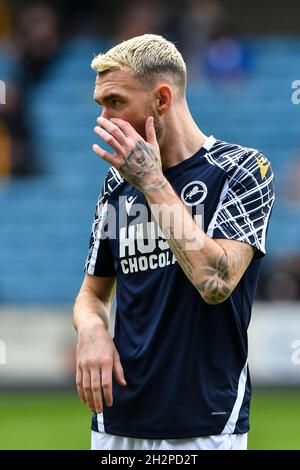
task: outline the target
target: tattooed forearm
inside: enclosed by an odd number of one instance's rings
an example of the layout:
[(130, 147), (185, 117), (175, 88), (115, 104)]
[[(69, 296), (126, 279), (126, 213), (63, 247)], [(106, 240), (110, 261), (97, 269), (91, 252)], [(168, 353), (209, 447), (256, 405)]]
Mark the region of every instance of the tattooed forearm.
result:
[(184, 249), (179, 241), (175, 238), (173, 229), (172, 226), (169, 230), (170, 234), (169, 243), (170, 247), (181, 267), (190, 281), (193, 281), (194, 266), (192, 261), (189, 258), (186, 251)]
[(170, 227), (168, 236), (170, 248), (175, 255), (178, 262), (188, 278), (200, 293), (205, 302), (212, 304), (218, 304), (226, 300), (231, 294), (243, 274), (247, 268), (253, 256), (253, 249), (248, 245), (241, 243), (227, 252), (222, 248), (221, 243), (209, 240), (210, 248), (205, 247), (203, 252), (186, 250), (184, 241), (176, 239), (173, 228)]
[[(231, 294), (243, 276), (253, 257), (255, 249), (248, 244), (238, 241), (226, 239), (212, 239), (205, 234), (201, 228), (197, 225), (180, 200), (168, 182), (166, 187), (161, 191), (145, 194), (154, 216), (167, 240), (171, 249), (184, 273), (205, 301), (210, 304), (217, 304), (226, 300)], [(155, 208), (159, 205), (159, 211)]]
[(226, 254), (223, 251), (217, 258), (213, 266), (205, 266), (202, 270), (201, 275), (202, 281), (196, 285), (196, 287), (205, 301), (210, 304), (217, 304), (222, 302), (228, 298), (231, 293), (230, 279), (228, 261)]
[(201, 295), (207, 303), (214, 304), (220, 303), (227, 299), (239, 281), (241, 277), (247, 268), (253, 256), (253, 249), (248, 245), (242, 243), (241, 242), (237, 248), (232, 248), (228, 254), (223, 250), (215, 259), (211, 261), (211, 265), (204, 267), (201, 273), (201, 281), (196, 286)]
[(124, 164), (120, 169), (120, 173), (137, 188), (143, 191), (152, 191), (163, 187), (167, 182), (161, 170), (161, 162), (152, 146), (143, 141), (138, 141), (132, 150), (124, 160)]
[[(217, 258), (218, 259), (212, 261), (212, 266), (203, 266), (200, 270), (196, 270), (193, 261), (193, 256), (191, 251), (186, 251), (183, 243), (175, 238), (173, 227), (169, 227), (169, 236), (168, 238), (170, 247), (181, 267), (188, 278), (195, 286), (205, 301), (211, 304), (215, 304), (223, 302), (231, 294), (230, 279), (227, 255), (222, 251)], [(195, 278), (198, 272), (202, 280), (199, 283), (195, 282)]]
[[(217, 304), (222, 302), (230, 296), (232, 290), (229, 272), (228, 260), (226, 254), (223, 252), (218, 255), (217, 259), (212, 261), (212, 266), (204, 266), (199, 270), (195, 270), (195, 266), (192, 260), (192, 257), (189, 257), (188, 252), (183, 247), (181, 242), (174, 237), (173, 229), (170, 229), (170, 233), (169, 244), (171, 249), (184, 272), (188, 278), (195, 286), (205, 301), (210, 304)], [(202, 280), (199, 282), (195, 282), (196, 272), (199, 272), (199, 276)]]

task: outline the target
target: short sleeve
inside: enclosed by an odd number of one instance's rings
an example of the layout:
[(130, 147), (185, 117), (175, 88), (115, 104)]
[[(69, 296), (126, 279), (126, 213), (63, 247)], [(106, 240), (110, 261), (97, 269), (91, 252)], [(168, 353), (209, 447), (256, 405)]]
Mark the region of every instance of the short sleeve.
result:
[(110, 206), (112, 193), (122, 184), (123, 180), (117, 171), (112, 166), (108, 171), (107, 175), (104, 181), (103, 187), (98, 199), (90, 236), (89, 249), (84, 269), (84, 272), (90, 275), (102, 277), (110, 277), (116, 275), (114, 260), (112, 252), (110, 247), (108, 233), (108, 221), (109, 217), (108, 210)]
[(107, 201), (103, 202), (103, 192), (102, 192), (97, 203), (94, 220), (92, 226), (89, 245), (89, 249), (84, 269), (85, 272), (90, 275), (105, 277), (115, 276), (116, 275), (113, 256), (110, 248), (108, 238), (104, 230), (107, 222), (107, 209), (108, 203)]
[(228, 173), (226, 181), (221, 194), (217, 208), (208, 228), (207, 233), (211, 238), (225, 238), (245, 242), (257, 249), (257, 256), (261, 256), (266, 253), (265, 242), (270, 217), (275, 198), (274, 181), (274, 177), (269, 160), (263, 155), (257, 151), (253, 151), (246, 155), (241, 164), (237, 165)]

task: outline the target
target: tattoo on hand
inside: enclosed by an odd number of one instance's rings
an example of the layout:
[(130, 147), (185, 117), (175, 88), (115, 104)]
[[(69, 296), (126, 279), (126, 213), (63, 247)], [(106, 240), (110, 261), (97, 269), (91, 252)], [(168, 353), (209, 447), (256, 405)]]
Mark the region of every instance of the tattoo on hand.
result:
[(167, 182), (161, 170), (161, 162), (152, 146), (143, 141), (139, 141), (125, 159), (124, 164), (120, 169), (120, 173), (133, 185), (139, 189), (145, 191), (151, 191), (163, 187)]

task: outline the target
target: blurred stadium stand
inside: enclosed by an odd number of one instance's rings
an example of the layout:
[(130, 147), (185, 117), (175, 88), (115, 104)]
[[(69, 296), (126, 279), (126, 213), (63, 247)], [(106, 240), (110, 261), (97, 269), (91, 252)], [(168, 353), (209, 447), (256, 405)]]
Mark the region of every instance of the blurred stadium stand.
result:
[[(134, 6), (138, 0), (132, 0), (127, 27), (120, 33), (121, 10), (117, 9), (118, 0), (112, 0), (103, 12), (98, 3), (89, 0), (74, 9), (70, 2), (52, 2), (56, 7), (60, 22), (59, 46), (40, 78), (30, 81), (24, 67), (20, 78), (20, 50), (14, 46), (14, 21), (9, 21), (8, 10), (3, 9), (10, 2), (3, 0), (0, 4), (0, 79), (8, 83), (17, 83), (26, 95), (25, 115), (34, 149), (36, 170), (21, 177), (3, 172), (0, 182), (0, 340), (7, 349), (7, 368), (2, 363), (0, 386), (60, 386), (73, 384), (75, 334), (72, 330), (70, 310), (83, 278), (83, 270), (96, 201), (108, 167), (90, 149), (95, 140), (93, 129), (101, 108), (93, 102), (94, 74), (90, 67), (93, 55), (105, 50), (121, 39), (118, 35), (142, 30), (141, 25), (135, 24)], [(292, 83), (300, 78), (300, 36), (289, 36), (289, 32), (300, 32), (295, 13), (286, 14), (284, 23), (272, 1), (267, 30), (258, 0), (248, 5), (234, 0), (220, 3), (235, 24), (244, 26), (244, 31), (253, 34), (241, 41), (237, 34), (229, 37), (233, 55), (228, 54), (229, 62), (221, 71), (216, 60), (207, 65), (208, 54), (222, 53), (222, 46), (210, 49), (211, 41), (200, 32), (201, 46), (196, 51), (193, 34), (185, 42), (185, 30), (179, 22), (185, 14), (185, 24), (198, 20), (187, 7), (198, 9), (197, 1), (161, 1), (151, 32), (163, 33), (190, 57), (189, 70), (188, 99), (193, 116), (205, 133), (221, 139), (260, 149), (271, 159), (276, 179), (277, 198), (270, 226), (267, 246), (268, 251), (258, 289), (258, 299), (273, 302), (257, 303), (249, 337), (254, 382), (270, 385), (299, 383), (299, 372), (291, 361), (292, 347), (299, 336), (300, 264), (300, 199), (287, 197), (300, 156), (300, 106), (292, 103)], [(15, 1), (13, 12), (20, 11), (30, 2)], [(146, 18), (152, 12), (151, 6), (137, 15)], [(206, 0), (199, 0), (215, 21)], [(217, 16), (222, 16), (218, 0), (214, 0)], [(235, 51), (245, 55), (246, 61), (240, 60)], [(300, 177), (292, 183), (300, 188)], [(0, 176), (3, 156), (0, 150)], [(110, 8), (119, 13), (112, 17)], [(300, 9), (293, 0), (293, 9)], [(274, 300), (286, 300), (285, 305)], [(277, 319), (271, 328), (273, 315)], [(205, 14), (199, 21), (205, 22)]]
[[(106, 49), (108, 44), (98, 38), (79, 37), (66, 41), (57, 59), (51, 66), (44, 80), (31, 89), (28, 104), (27, 114), (42, 173), (26, 179), (11, 179), (1, 184), (0, 281), (0, 302), (7, 304), (54, 304), (71, 303), (80, 285), (95, 202), (108, 166), (92, 153), (91, 146), (94, 141), (93, 129), (99, 110), (92, 97), (93, 91), (94, 73), (88, 66), (93, 54)], [(195, 119), (207, 134), (212, 133), (219, 138), (258, 148), (271, 159), (277, 182), (277, 200), (272, 217), (268, 240), (269, 258), (300, 251), (300, 227), (294, 220), (300, 212), (300, 204), (289, 204), (281, 199), (281, 184), (300, 148), (300, 130), (299, 107), (291, 103), (291, 84), (295, 78), (295, 72), (300, 69), (300, 39), (281, 37), (253, 39), (248, 43), (253, 59), (252, 70), (248, 76), (234, 86), (212, 85), (208, 77), (199, 74), (198, 79), (194, 77), (188, 88), (188, 99)], [(4, 79), (12, 73), (13, 63), (1, 59), (0, 74)]]

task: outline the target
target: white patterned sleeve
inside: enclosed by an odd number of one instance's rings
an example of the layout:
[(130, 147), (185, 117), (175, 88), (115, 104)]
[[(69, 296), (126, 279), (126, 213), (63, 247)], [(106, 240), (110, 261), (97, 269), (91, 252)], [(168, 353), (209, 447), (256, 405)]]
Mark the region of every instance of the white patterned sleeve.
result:
[(118, 172), (114, 168), (110, 168), (105, 179), (103, 187), (97, 202), (94, 220), (92, 226), (89, 245), (89, 249), (84, 269), (87, 274), (96, 276), (105, 277), (115, 276), (116, 274), (115, 265), (113, 255), (110, 247), (107, 227), (109, 220), (110, 197), (113, 192), (123, 181)]
[(228, 174), (226, 182), (223, 188), (217, 208), (208, 228), (207, 234), (212, 238), (225, 238), (245, 242), (257, 249), (257, 255), (261, 256), (266, 253), (265, 242), (270, 217), (275, 197), (274, 182), (274, 177), (269, 160), (263, 155), (257, 151), (253, 151), (248, 153), (241, 163), (232, 169)]

